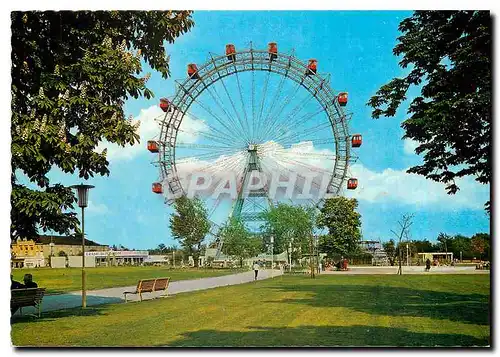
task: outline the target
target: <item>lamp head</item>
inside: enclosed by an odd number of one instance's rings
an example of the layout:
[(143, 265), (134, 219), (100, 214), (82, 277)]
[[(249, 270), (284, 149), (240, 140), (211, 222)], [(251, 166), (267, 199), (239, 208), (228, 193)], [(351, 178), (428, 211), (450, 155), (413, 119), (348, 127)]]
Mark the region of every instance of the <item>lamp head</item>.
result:
[(77, 190), (78, 198), (78, 205), (83, 208), (88, 206), (88, 193), (89, 189), (96, 187), (91, 185), (79, 184), (81, 185), (74, 185), (69, 187)]

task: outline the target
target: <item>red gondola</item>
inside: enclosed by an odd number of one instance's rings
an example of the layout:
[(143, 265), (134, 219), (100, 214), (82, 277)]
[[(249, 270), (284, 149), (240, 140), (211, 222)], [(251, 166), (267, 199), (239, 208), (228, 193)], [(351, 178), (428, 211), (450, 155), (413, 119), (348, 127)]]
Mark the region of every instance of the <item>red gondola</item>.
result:
[(232, 44), (227, 44), (226, 47), (226, 55), (228, 60), (234, 62), (236, 59), (236, 54), (235, 56), (236, 51), (235, 50), (235, 46)]
[(152, 184), (152, 192), (158, 194), (162, 194), (163, 192), (162, 184), (157, 182), (156, 182)]
[(347, 183), (347, 188), (350, 189), (356, 189), (358, 184), (358, 180), (355, 178), (350, 178)]
[(164, 112), (168, 112), (170, 107), (170, 102), (169, 100), (165, 98), (161, 98), (160, 101), (160, 107), (163, 111)]
[(277, 58), (277, 52), (278, 52), (277, 48), (277, 44), (278, 43), (272, 42), (268, 44), (268, 48), (269, 56), (271, 61)]
[(158, 153), (159, 151), (158, 143), (155, 141), (151, 140), (147, 142), (147, 146), (148, 150), (152, 153)]
[(315, 59), (310, 59), (308, 64), (307, 66), (306, 75), (309, 75), (316, 74), (317, 70), (317, 60)]
[(198, 69), (197, 68), (196, 64), (188, 64), (187, 70), (188, 76), (192, 79), (199, 79)]
[(346, 92), (340, 92), (338, 96), (338, 101), (341, 107), (342, 106), (346, 106), (348, 101), (348, 93)]
[(360, 134), (356, 134), (352, 136), (352, 147), (360, 147), (362, 143), (362, 136)]

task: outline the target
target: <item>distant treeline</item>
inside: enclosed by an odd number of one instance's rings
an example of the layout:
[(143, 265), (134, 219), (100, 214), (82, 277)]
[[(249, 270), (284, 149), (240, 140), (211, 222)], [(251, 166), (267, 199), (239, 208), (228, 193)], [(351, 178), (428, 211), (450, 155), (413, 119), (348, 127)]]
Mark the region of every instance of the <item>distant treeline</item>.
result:
[[(462, 259), (467, 260), (474, 259), (472, 258), (487, 260), (491, 260), (490, 243), (490, 234), (486, 233), (478, 233), (470, 237), (458, 234), (453, 236), (444, 233), (440, 233), (437, 238), (437, 242), (431, 242), (427, 240), (413, 240), (409, 242), (403, 241), (401, 245), (402, 252), (406, 255), (406, 245), (408, 244), (411, 256), (415, 256), (419, 253), (428, 252), (452, 252), (455, 259), (460, 259), (460, 253), (462, 253)], [(395, 245), (393, 240), (388, 241), (383, 244), (385, 252), (390, 256), (393, 251), (396, 258), (397, 256), (397, 248)]]

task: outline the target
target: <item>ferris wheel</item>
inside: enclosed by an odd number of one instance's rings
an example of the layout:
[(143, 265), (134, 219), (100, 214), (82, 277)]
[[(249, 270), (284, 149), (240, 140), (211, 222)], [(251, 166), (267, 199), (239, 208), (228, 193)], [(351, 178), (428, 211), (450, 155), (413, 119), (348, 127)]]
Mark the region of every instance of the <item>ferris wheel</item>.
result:
[[(361, 134), (349, 135), (349, 121), (352, 115), (345, 111), (348, 100), (348, 93), (330, 88), (330, 76), (318, 72), (318, 62), (315, 58), (303, 63), (292, 54), (278, 52), (277, 43), (269, 43), (267, 49), (254, 49), (251, 43), (249, 49), (237, 51), (233, 44), (226, 45), (225, 55), (211, 55), (207, 62), (199, 65), (192, 63), (187, 65), (187, 78), (176, 82), (177, 87), (174, 96), (160, 99), (160, 106), (164, 113), (158, 121), (160, 128), (159, 136), (148, 142), (148, 151), (158, 154), (155, 163), (159, 168), (159, 180), (152, 185), (152, 192), (164, 195), (167, 205), (182, 195), (201, 197), (205, 202), (210, 218), (216, 228), (232, 216), (238, 217), (258, 230), (260, 213), (268, 207), (282, 201), (289, 201), (320, 206), (326, 196), (342, 195), (345, 189), (356, 189), (358, 181), (349, 175), (349, 164), (357, 159), (350, 149), (362, 146)], [(223, 243), (218, 241), (218, 254)]]

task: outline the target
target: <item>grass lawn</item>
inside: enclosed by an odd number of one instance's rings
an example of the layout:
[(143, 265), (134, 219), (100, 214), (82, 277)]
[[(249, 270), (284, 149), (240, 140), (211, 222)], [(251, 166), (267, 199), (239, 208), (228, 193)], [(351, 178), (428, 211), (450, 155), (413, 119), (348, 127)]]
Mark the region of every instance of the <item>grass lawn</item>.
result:
[[(145, 267), (137, 266), (128, 266), (124, 267), (99, 267), (86, 269), (87, 279), (87, 289), (90, 290), (133, 285), (137, 284), (138, 280), (143, 279), (161, 277), (170, 277), (172, 281), (184, 280), (226, 275), (242, 271), (240, 270), (220, 269), (172, 269), (165, 267), (157, 267), (149, 266)], [(45, 287), (47, 290), (47, 294), (54, 294), (79, 290), (81, 289), (81, 268), (65, 268), (59, 269), (41, 268), (39, 269), (21, 269), (11, 270), (15, 280), (22, 282), (25, 273), (29, 273), (33, 274), (33, 278), (39, 287)]]
[(40, 319), (25, 317), (12, 320), (12, 340), (14, 345), (29, 346), (329, 346), (454, 346), (489, 345), (490, 335), (489, 311), (490, 277), (486, 275), (323, 275), (314, 280), (304, 276), (286, 276), (251, 283), (176, 295), (167, 298), (141, 302), (91, 307), (84, 311), (78, 308), (44, 313)]

